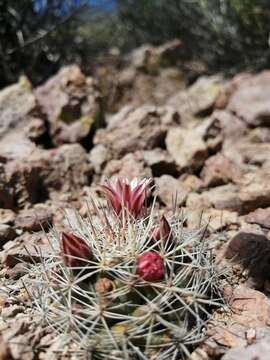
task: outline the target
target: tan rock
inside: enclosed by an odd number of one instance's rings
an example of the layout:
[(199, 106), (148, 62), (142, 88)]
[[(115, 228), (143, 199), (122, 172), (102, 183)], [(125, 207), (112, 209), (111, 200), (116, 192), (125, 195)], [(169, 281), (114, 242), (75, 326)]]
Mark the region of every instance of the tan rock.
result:
[(270, 71), (264, 71), (259, 74), (245, 78), (239, 81), (238, 88), (231, 97), (228, 105), (228, 109), (234, 113), (240, 118), (249, 124), (253, 126), (264, 125), (269, 125), (270, 119), (270, 107), (269, 103), (270, 85)]
[(268, 229), (270, 229), (270, 209), (269, 207), (264, 209), (263, 208), (259, 208), (252, 212), (246, 215), (244, 218), (248, 223), (257, 224)]
[(35, 94), (43, 111), (47, 116), (50, 123), (50, 134), (55, 145), (78, 142), (89, 137), (91, 131), (100, 125), (99, 122), (101, 118), (101, 110), (100, 95), (96, 81), (91, 78), (87, 78), (81, 71), (77, 65), (73, 65), (62, 68), (57, 74), (35, 90)]
[(270, 346), (269, 341), (270, 343), (270, 339), (269, 334), (265, 339), (261, 339), (256, 343), (253, 344), (247, 347), (241, 346), (243, 347), (237, 347), (234, 349), (229, 350), (222, 358), (221, 360), (240, 360), (238, 359), (252, 360), (256, 359), (261, 360), (268, 360), (269, 358)]
[(205, 165), (201, 172), (201, 176), (203, 180), (205, 186), (216, 186), (225, 184), (231, 181), (238, 183), (241, 177), (241, 171), (237, 165), (233, 161), (229, 159), (221, 153), (219, 153), (211, 157), (206, 160)]
[(207, 146), (203, 140), (200, 134), (193, 129), (173, 128), (168, 131), (166, 139), (166, 146), (169, 153), (173, 158), (179, 166), (181, 170), (190, 168), (196, 170), (200, 168), (204, 163), (208, 155)]
[(106, 165), (103, 171), (103, 175), (102, 179), (107, 178), (111, 178), (118, 177), (132, 179), (137, 177), (139, 178), (152, 177), (151, 170), (145, 166), (141, 152), (135, 152), (133, 153), (127, 154), (119, 160), (117, 159), (110, 160)]
[(179, 111), (184, 123), (188, 123), (194, 116), (202, 116), (210, 114), (212, 111), (219, 94), (223, 86), (224, 82), (220, 77), (216, 76), (210, 77), (201, 77), (191, 86), (187, 90), (182, 90), (177, 94), (167, 101), (168, 105), (172, 106)]
[(187, 190), (186, 189), (183, 185), (180, 180), (176, 179), (169, 175), (162, 175), (161, 177), (155, 178), (155, 182), (157, 186), (157, 194), (162, 203), (169, 207), (172, 207), (175, 199), (176, 199), (176, 203), (178, 207), (179, 206), (183, 205), (186, 199), (187, 194)]
[(238, 213), (224, 210), (220, 210), (209, 208), (211, 209), (204, 209), (198, 210), (195, 209), (189, 212), (187, 218), (188, 227), (192, 228), (196, 228), (200, 225), (208, 224), (208, 228), (211, 232), (215, 232), (227, 228), (231, 226), (239, 226)]
[(270, 306), (266, 296), (260, 292), (246, 287), (242, 285), (240, 285), (235, 288), (231, 297), (229, 300), (230, 316), (226, 318), (225, 314), (216, 315), (216, 319), (208, 325), (208, 334), (210, 338), (205, 343), (211, 348), (215, 348), (217, 343), (219, 348), (220, 346), (230, 348), (241, 346), (246, 346), (248, 343), (246, 336), (247, 331), (251, 329), (257, 332), (258, 338), (262, 336), (265, 332), (269, 331), (269, 326)]
[[(127, 106), (114, 116), (110, 118), (108, 127), (104, 129), (99, 129), (96, 133), (94, 140), (94, 144), (101, 144), (107, 147), (111, 150), (115, 157), (120, 157), (128, 153), (138, 150), (149, 150), (163, 145), (168, 127), (176, 124), (179, 122), (169, 108), (164, 108), (147, 105), (135, 109)], [(168, 114), (171, 122), (168, 126)]]

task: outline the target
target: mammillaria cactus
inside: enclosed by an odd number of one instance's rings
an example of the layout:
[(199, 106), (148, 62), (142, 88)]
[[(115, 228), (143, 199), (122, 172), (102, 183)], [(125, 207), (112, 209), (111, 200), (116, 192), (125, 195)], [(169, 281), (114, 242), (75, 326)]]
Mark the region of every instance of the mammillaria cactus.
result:
[(184, 226), (184, 221), (176, 215), (159, 220), (153, 204), (147, 214), (144, 210), (150, 181), (139, 182), (134, 186), (125, 180), (118, 180), (116, 185), (109, 182), (102, 188), (108, 201), (108, 206), (104, 208), (93, 198), (90, 202), (92, 208), (87, 218), (83, 218), (75, 211), (67, 213), (68, 232), (60, 234), (54, 229), (49, 233), (53, 251), (51, 256), (44, 258), (42, 264), (34, 265), (31, 280), (34, 285), (33, 300), (44, 320), (59, 336), (65, 346), (76, 352), (75, 359), (137, 359), (148, 360), (185, 359), (196, 344), (202, 340), (206, 321), (210, 318), (209, 309), (213, 306), (219, 306), (221, 302), (219, 288), (219, 275), (215, 269), (212, 254), (203, 239), (204, 229), (187, 230)]

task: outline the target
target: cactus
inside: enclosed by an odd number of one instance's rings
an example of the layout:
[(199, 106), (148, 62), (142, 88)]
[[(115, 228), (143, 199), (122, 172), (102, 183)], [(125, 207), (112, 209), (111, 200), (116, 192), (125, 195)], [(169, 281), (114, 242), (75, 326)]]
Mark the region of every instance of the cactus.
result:
[(111, 182), (100, 189), (109, 202), (107, 207), (102, 206), (94, 199), (89, 199), (89, 215), (84, 219), (75, 211), (66, 211), (66, 225), (69, 232), (61, 234), (54, 229), (48, 234), (52, 249), (52, 254), (42, 259), (42, 263), (33, 265), (31, 279), (32, 297), (34, 305), (47, 325), (54, 330), (68, 347), (77, 350), (75, 359), (135, 359), (150, 360), (183, 359), (189, 356), (191, 350), (203, 339), (205, 326), (210, 317), (211, 308), (222, 304), (220, 274), (216, 271), (212, 254), (204, 238), (204, 227), (190, 231), (184, 225), (184, 219), (173, 213), (170, 217), (158, 219), (154, 200), (150, 209), (146, 212), (146, 198), (149, 193), (150, 183), (146, 181), (138, 183), (135, 187), (124, 180), (118, 180), (115, 187)]

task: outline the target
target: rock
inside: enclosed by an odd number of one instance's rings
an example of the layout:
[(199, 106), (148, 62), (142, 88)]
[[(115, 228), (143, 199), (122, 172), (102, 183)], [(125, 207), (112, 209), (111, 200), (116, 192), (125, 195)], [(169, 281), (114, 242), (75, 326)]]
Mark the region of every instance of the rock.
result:
[(179, 173), (177, 166), (171, 156), (164, 150), (159, 148), (154, 148), (156, 149), (143, 151), (142, 155), (147, 166), (151, 168), (153, 176), (156, 177), (160, 176), (164, 174), (173, 175), (178, 175)]
[(103, 177), (108, 178), (118, 177), (132, 179), (137, 177), (140, 178), (147, 178), (152, 176), (150, 168), (145, 168), (143, 158), (141, 152), (135, 152), (133, 153), (127, 154), (119, 160), (112, 160), (108, 162), (104, 169), (103, 173)]
[[(7, 271), (5, 275), (7, 279), (18, 280), (22, 278), (22, 276), (23, 276), (28, 273), (28, 269), (26, 267), (24, 263), (18, 263), (12, 268), (7, 268)], [(26, 293), (22, 294), (24, 293), (20, 294), (25, 298), (30, 296)]]
[(204, 225), (208, 224), (208, 229), (212, 232), (220, 231), (226, 229), (227, 229), (231, 226), (238, 226), (240, 225), (237, 213), (231, 211), (212, 209), (214, 208), (206, 209), (195, 209), (187, 212), (187, 223), (189, 228), (193, 229), (203, 224)]
[(238, 85), (237, 89), (231, 97), (228, 104), (227, 108), (248, 124), (252, 126), (270, 125), (270, 106), (269, 102), (270, 86), (270, 71), (266, 70), (256, 75), (250, 76), (241, 80)]
[(8, 342), (3, 339), (3, 336), (0, 336), (0, 360), (10, 360), (11, 357), (10, 350)]
[(95, 80), (86, 77), (81, 71), (77, 65), (72, 65), (62, 68), (57, 74), (35, 90), (35, 94), (40, 104), (43, 111), (47, 116), (50, 124), (50, 133), (54, 144), (57, 145), (65, 143), (73, 143), (88, 139), (93, 129), (98, 127), (101, 117), (101, 107), (100, 94)]
[[(30, 245), (24, 244), (14, 244), (14, 246), (7, 250), (5, 250), (0, 253), (1, 257), (1, 261), (8, 267), (13, 267), (17, 264), (21, 262), (30, 263), (37, 263), (41, 262), (44, 258), (49, 257), (49, 255), (52, 251), (49, 245), (38, 245), (28, 244)], [(30, 237), (30, 234), (24, 233), (27, 235)], [(28, 241), (31, 242), (31, 240)]]
[[(147, 103), (159, 106), (164, 106), (169, 98), (175, 93), (175, 89), (180, 90), (185, 87), (185, 79), (182, 71), (177, 67), (158, 68), (154, 72), (148, 73), (135, 68), (132, 65), (122, 70), (116, 72), (109, 82), (109, 83), (103, 91), (108, 99), (107, 110), (111, 113), (115, 113), (119, 111), (128, 104), (135, 107), (139, 107)], [(103, 75), (101, 79), (105, 79)], [(108, 75), (105, 81), (108, 80)]]
[(0, 224), (13, 224), (16, 216), (14, 212), (12, 210), (8, 209), (1, 209), (0, 207)]
[(239, 194), (239, 198), (242, 203), (241, 214), (246, 214), (260, 207), (264, 208), (270, 206), (270, 173), (269, 168), (262, 168), (248, 173), (241, 178), (241, 188)]
[[(242, 163), (250, 164), (260, 166), (264, 164), (265, 163), (270, 161), (270, 144), (266, 143), (251, 143), (247, 140), (243, 139), (243, 140), (238, 142), (231, 151), (231, 158), (236, 156), (235, 155), (236, 153), (238, 157)], [(230, 157), (230, 152), (226, 151), (229, 155)]]
[[(31, 161), (31, 156), (34, 156), (35, 150), (31, 155), (7, 162), (2, 169), (2, 192), (1, 189), (1, 180), (0, 183), (0, 193), (4, 194), (4, 196), (0, 196), (0, 207), (5, 208), (17, 209), (25, 206), (26, 202), (33, 204), (46, 198), (47, 194), (41, 173), (41, 167), (33, 161)], [(37, 154), (41, 155), (41, 151), (37, 150)]]
[(94, 169), (96, 173), (100, 174), (106, 163), (107, 162), (110, 160), (110, 155), (108, 150), (104, 145), (100, 144), (99, 144), (95, 146), (94, 146), (90, 152), (89, 156), (90, 160), (90, 161), (93, 165)]
[(265, 281), (269, 279), (270, 263), (270, 241), (263, 233), (259, 232), (244, 231), (240, 230), (237, 234), (233, 236), (228, 245), (225, 253), (225, 257), (241, 264), (243, 268), (249, 270), (249, 275), (258, 288), (264, 285)]
[(257, 224), (265, 228), (270, 229), (270, 207), (264, 209), (263, 208), (259, 208), (252, 212), (248, 214), (244, 217), (245, 221), (252, 224)]
[(18, 314), (24, 311), (24, 306), (16, 305), (11, 305), (11, 306), (3, 308), (1, 314), (5, 320), (12, 317), (12, 318), (16, 316)]
[(209, 153), (211, 154), (215, 153), (221, 149), (222, 144), (224, 136), (223, 137), (222, 130), (222, 126), (221, 122), (217, 119), (213, 118), (209, 117), (211, 118), (204, 119), (204, 120), (200, 125), (195, 128), (197, 132), (202, 138), (205, 143), (206, 143)]
[(181, 41), (177, 39), (168, 42), (158, 47), (154, 47), (150, 45), (144, 45), (132, 51), (130, 57), (130, 61), (133, 67), (151, 72), (156, 71), (163, 64), (168, 65), (169, 62), (173, 63), (177, 61), (179, 51), (182, 47)]
[(26, 158), (30, 156), (33, 152), (42, 150), (37, 149), (36, 145), (19, 132), (19, 134), (11, 132), (4, 137), (0, 142), (0, 163), (6, 164), (9, 160), (21, 160)]
[(93, 167), (89, 161), (87, 153), (81, 145), (77, 144), (66, 144), (54, 149), (45, 151), (41, 154), (34, 154), (29, 160), (30, 166), (35, 166), (39, 168), (39, 176), (41, 177), (43, 185), (48, 194), (52, 197), (59, 197), (59, 191), (66, 193), (70, 192), (75, 193), (81, 190), (84, 185), (89, 185), (93, 172)]
[(169, 207), (171, 207), (174, 205), (174, 201), (176, 201), (176, 205), (179, 206), (183, 205), (186, 199), (187, 195), (187, 191), (183, 185), (182, 185), (181, 181), (176, 179), (169, 175), (162, 175), (161, 177), (155, 178), (155, 182), (157, 187), (157, 194), (162, 203)]
[[(187, 200), (187, 206), (192, 208), (196, 207), (196, 202), (198, 207), (212, 207), (221, 210), (227, 210), (241, 212), (243, 204), (239, 196), (239, 187), (232, 184), (228, 184), (226, 185), (220, 186), (213, 188), (208, 191), (206, 191), (201, 194), (195, 194), (197, 195), (190, 194)], [(202, 204), (200, 206), (198, 204)]]
[(259, 127), (252, 129), (248, 134), (248, 140), (252, 143), (258, 144), (263, 143), (269, 143), (270, 141), (270, 129), (266, 127)]
[(220, 77), (216, 76), (210, 77), (200, 77), (193, 85), (186, 89), (181, 91), (170, 99), (167, 104), (175, 108), (180, 114), (184, 124), (190, 122), (194, 116), (205, 116), (211, 114), (214, 108), (217, 99), (219, 94), (222, 89), (224, 81)]
[(94, 144), (101, 144), (112, 150), (114, 157), (119, 157), (137, 150), (149, 150), (163, 145), (168, 126), (168, 120), (172, 125), (176, 124), (178, 120), (177, 113), (173, 112), (168, 108), (160, 108), (153, 106), (145, 105), (135, 110), (129, 107), (124, 108), (117, 114), (111, 118), (107, 128), (98, 130), (94, 139)]
[(14, 239), (17, 236), (15, 230), (10, 226), (6, 224), (0, 224), (0, 249), (2, 248), (5, 243), (9, 241)]
[(187, 190), (189, 192), (194, 192), (198, 191), (202, 188), (203, 184), (200, 178), (194, 175), (185, 173), (181, 175), (179, 179)]
[(213, 114), (212, 113), (211, 119), (218, 121), (220, 125), (224, 140), (223, 147), (223, 151), (225, 146), (226, 147), (231, 147), (232, 143), (234, 146), (236, 142), (244, 136), (248, 134), (248, 132), (247, 125), (237, 117), (231, 113), (227, 111), (216, 110)]
[(50, 209), (48, 207), (44, 206), (37, 206), (33, 209), (22, 210), (16, 218), (15, 223), (16, 227), (20, 228), (26, 231), (38, 231), (42, 230), (46, 231), (52, 223), (52, 213)]
[(166, 139), (166, 146), (169, 153), (175, 161), (179, 166), (181, 170), (189, 169), (198, 170), (204, 163), (208, 155), (207, 146), (203, 140), (200, 134), (193, 129), (171, 128), (168, 132)]
[(213, 207), (221, 210), (223, 209), (237, 212), (242, 215), (246, 214), (260, 207), (264, 208), (270, 206), (270, 185), (269, 178), (270, 174), (269, 171), (262, 168), (245, 174), (239, 179), (237, 184), (229, 184), (216, 187), (197, 195), (191, 194), (188, 196), (187, 203), (187, 207), (194, 207), (195, 203), (208, 207)]
[(269, 326), (270, 306), (267, 297), (261, 292), (239, 285), (233, 291), (233, 293), (229, 300), (230, 312), (230, 317), (225, 317), (222, 313), (214, 315), (214, 320), (209, 323), (207, 333), (209, 337), (206, 341), (206, 344), (209, 349), (216, 349), (220, 353), (224, 348), (230, 348), (248, 345), (247, 332), (251, 330), (255, 332), (258, 339), (262, 338), (265, 334), (269, 333)]
[(196, 210), (196, 209), (200, 210), (213, 207), (209, 199), (209, 197), (207, 197), (206, 193), (199, 194), (195, 192), (189, 192), (186, 201), (186, 207), (192, 210)]
[(243, 347), (238, 347), (230, 350), (223, 356), (221, 360), (237, 360), (241, 359), (250, 360), (268, 360), (269, 358), (270, 346), (270, 338), (269, 336), (267, 337), (258, 341), (258, 342), (247, 347), (241, 346)]
[(32, 91), (31, 85), (25, 77), (21, 77), (20, 81), (16, 84), (10, 86), (4, 89), (0, 93), (0, 139), (9, 134), (17, 132), (16, 133), (18, 137), (18, 132), (24, 132), (24, 128), (35, 116), (39, 115), (39, 110), (37, 102), (35, 97)]
[(10, 188), (10, 187), (7, 180), (6, 175), (4, 171), (5, 167), (4, 165), (0, 163), (0, 207), (3, 208), (12, 208), (14, 204), (14, 190)]
[(204, 186), (209, 187), (221, 185), (225, 184), (231, 181), (237, 183), (241, 177), (242, 173), (238, 166), (231, 160), (229, 159), (221, 153), (219, 153), (211, 157), (206, 160), (204, 168), (201, 172), (201, 176), (203, 180)]
[[(8, 320), (8, 327), (3, 333), (3, 338), (9, 345), (10, 355), (9, 359), (16, 360), (33, 360), (35, 356), (33, 349), (37, 347), (40, 334), (39, 335), (40, 330), (36, 326), (36, 330), (35, 334), (33, 328), (30, 328), (30, 321), (26, 319), (24, 320), (20, 319), (19, 316), (13, 320), (12, 317)], [(21, 307), (22, 312), (26, 308)]]

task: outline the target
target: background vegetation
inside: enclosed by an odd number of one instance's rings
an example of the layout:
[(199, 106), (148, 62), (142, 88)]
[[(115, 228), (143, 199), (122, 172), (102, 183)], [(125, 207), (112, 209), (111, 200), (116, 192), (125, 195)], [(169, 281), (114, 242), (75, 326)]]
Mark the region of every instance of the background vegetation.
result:
[(20, 73), (26, 73), (36, 85), (55, 72), (64, 64), (74, 62), (79, 63), (87, 72), (91, 71), (93, 64), (101, 59), (109, 61), (108, 52), (111, 47), (118, 47), (123, 53), (143, 43), (160, 44), (172, 38), (180, 38), (183, 42), (183, 60), (199, 60), (205, 62), (209, 72), (222, 71), (234, 72), (243, 69), (259, 69), (269, 66), (270, 58), (270, 0), (264, 0), (99, 0), (94, 1), (66, 0), (0, 0), (0, 87), (16, 81)]

